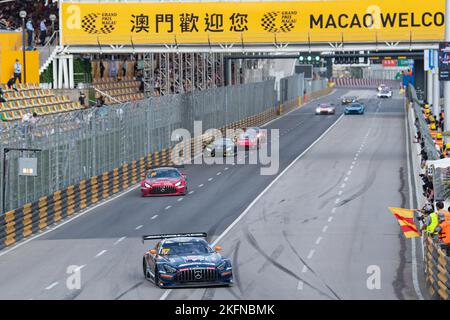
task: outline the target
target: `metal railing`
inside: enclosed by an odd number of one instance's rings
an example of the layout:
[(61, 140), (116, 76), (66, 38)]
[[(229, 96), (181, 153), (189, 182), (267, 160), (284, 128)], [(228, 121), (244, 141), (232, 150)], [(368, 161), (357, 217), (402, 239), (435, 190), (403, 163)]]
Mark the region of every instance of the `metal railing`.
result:
[(407, 89), (407, 95), (408, 99), (412, 104), (414, 110), (415, 116), (418, 122), (418, 128), (423, 139), (424, 140), (425, 148), (429, 160), (435, 160), (440, 159), (440, 155), (435, 146), (435, 143), (431, 135), (429, 130), (428, 125), (423, 115), (421, 108), (421, 103), (418, 98), (415, 88), (410, 84)]

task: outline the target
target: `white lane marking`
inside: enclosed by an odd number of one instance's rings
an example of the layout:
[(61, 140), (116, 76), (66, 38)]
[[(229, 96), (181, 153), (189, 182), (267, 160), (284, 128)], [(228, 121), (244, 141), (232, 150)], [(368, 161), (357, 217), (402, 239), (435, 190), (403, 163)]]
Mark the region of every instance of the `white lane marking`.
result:
[(356, 163), (356, 161), (354, 161), (353, 160), (352, 165), (355, 165)]
[(165, 206), (165, 210), (168, 210), (173, 206), (169, 205), (166, 207)]
[(115, 241), (113, 245), (116, 245), (125, 239), (126, 239), (126, 236), (124, 236)]
[(322, 237), (318, 237), (315, 243), (317, 246), (319, 244), (322, 239)]
[(144, 225), (140, 225), (136, 227), (135, 230), (138, 230), (142, 228), (143, 226)]
[(302, 269), (302, 273), (306, 273), (308, 269), (308, 268), (305, 264)]
[(303, 281), (300, 280), (298, 283), (297, 288), (297, 290), (303, 290)]
[(79, 271), (85, 267), (86, 267), (86, 265), (82, 265), (78, 267), (79, 268), (74, 269), (74, 273), (75, 272)]
[(214, 178), (209, 178), (208, 181), (212, 181), (213, 179)]
[(350, 167), (350, 169), (351, 171), (354, 167), (352, 164)]
[(347, 182), (349, 178), (347, 176), (346, 178), (345, 176), (344, 181)]
[(335, 213), (337, 208), (335, 207), (333, 207), (331, 211), (333, 214)]
[(337, 204), (341, 201), (340, 200), (338, 197), (335, 201), (335, 204)]
[[(265, 195), (265, 194), (289, 169), (300, 159), (312, 148), (321, 140), (341, 121), (345, 114), (341, 114), (337, 120), (326, 130), (306, 149), (296, 158), (280, 173), (278, 175), (248, 206), (218, 237), (211, 245), (214, 246), (243, 218), (257, 202), (261, 198)], [(159, 300), (165, 300), (173, 289), (169, 289), (163, 293)]]
[(344, 182), (341, 186), (341, 188), (345, 188), (346, 186), (346, 184)]
[(312, 258), (315, 252), (315, 250), (314, 249), (310, 250), (310, 251), (307, 257), (309, 259), (311, 259)]
[(219, 172), (216, 174), (217, 176), (221, 175), (221, 172)]
[(0, 252), (0, 257), (34, 240), (43, 236), (48, 233), (53, 231), (78, 218), (97, 208), (114, 200), (140, 187), (140, 183), (131, 188), (121, 193), (94, 206), (89, 208), (84, 211), (80, 212), (74, 216), (59, 224), (55, 226), (50, 229), (31, 237), (24, 241), (19, 243), (4, 251)]
[(187, 194), (193, 194), (195, 192), (192, 190)]
[(338, 193), (339, 197), (340, 196), (344, 193), (343, 192), (341, 189)]
[(351, 175), (352, 171), (350, 169), (347, 173), (347, 175)]
[(49, 290), (50, 290), (59, 284), (59, 282), (55, 282), (51, 284), (44, 289)]
[(333, 218), (331, 215), (328, 219), (328, 222), (332, 222)]
[(325, 225), (322, 230), (323, 234), (324, 233), (327, 231), (328, 227), (329, 226)]
[(177, 201), (179, 202), (183, 200), (185, 198), (180, 197), (182, 198), (178, 198)]
[(230, 168), (226, 167), (224, 169), (225, 171), (229, 169)]
[(357, 157), (355, 157), (354, 160), (355, 162), (357, 159)]
[(197, 186), (200, 188), (204, 186), (204, 185), (205, 184), (201, 184)]
[[(418, 277), (417, 257), (416, 252), (416, 243), (415, 238), (411, 238), (412, 265), (412, 270), (413, 286), (419, 300), (424, 300), (420, 287)], [(408, 178), (409, 200), (409, 204), (410, 208), (413, 208), (413, 198), (411, 176), (411, 166), (410, 161), (412, 161), (409, 150), (408, 139), (406, 139), (407, 162)], [(410, 133), (408, 130), (408, 123), (407, 121), (408, 113), (405, 118), (405, 127), (406, 137), (410, 137), (408, 138), (411, 139)], [(415, 191), (416, 192), (416, 196), (417, 202), (419, 198), (418, 193), (417, 187)], [(422, 237), (420, 237), (422, 243), (423, 245)]]
[(99, 257), (105, 253), (107, 252), (107, 250), (103, 250), (99, 252), (95, 257), (95, 258)]
[(159, 215), (155, 215), (150, 219), (152, 220), (156, 219), (158, 216)]

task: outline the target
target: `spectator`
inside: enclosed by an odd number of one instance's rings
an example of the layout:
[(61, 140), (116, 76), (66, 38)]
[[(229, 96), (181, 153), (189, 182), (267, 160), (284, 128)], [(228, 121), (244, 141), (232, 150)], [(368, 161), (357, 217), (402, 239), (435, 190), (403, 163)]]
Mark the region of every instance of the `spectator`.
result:
[(14, 91), (18, 92), (17, 87), (16, 89), (15, 82), (16, 78), (14, 76), (10, 78), (7, 83), (8, 88), (11, 89), (16, 90)]
[(28, 37), (28, 50), (31, 50), (32, 48), (32, 42), (34, 33), (34, 29), (33, 25), (32, 20), (33, 19), (29, 18), (26, 24), (26, 29)]
[(105, 67), (102, 60), (100, 62), (100, 78), (103, 79), (105, 70)]
[(21, 83), (21, 77), (22, 67), (18, 59), (16, 59), (16, 61), (14, 65), (14, 83), (16, 83), (17, 79), (19, 79), (19, 83)]
[(117, 65), (116, 61), (110, 61), (109, 76), (112, 78), (117, 78), (118, 74)]
[(123, 61), (122, 68), (122, 77), (126, 78), (124, 77), (126, 77), (127, 67), (127, 58), (125, 57)]
[(103, 95), (100, 95), (97, 99), (96, 107), (100, 108), (104, 106), (105, 102), (105, 97), (104, 99)]
[(142, 80), (140, 80), (139, 91), (139, 92), (143, 93), (144, 91), (144, 87), (145, 89), (144, 85), (144, 81)]
[(82, 92), (80, 92), (80, 94), (79, 99), (78, 99), (81, 106), (85, 107), (86, 97), (84, 93)]
[(36, 112), (33, 112), (33, 113), (29, 121), (30, 121), (30, 124), (35, 125), (38, 121), (38, 119), (39, 121), (38, 116)]
[(43, 18), (40, 23), (40, 43), (43, 47), (45, 45), (45, 41), (47, 36), (47, 27), (45, 23), (46, 23), (46, 19), (44, 18)]

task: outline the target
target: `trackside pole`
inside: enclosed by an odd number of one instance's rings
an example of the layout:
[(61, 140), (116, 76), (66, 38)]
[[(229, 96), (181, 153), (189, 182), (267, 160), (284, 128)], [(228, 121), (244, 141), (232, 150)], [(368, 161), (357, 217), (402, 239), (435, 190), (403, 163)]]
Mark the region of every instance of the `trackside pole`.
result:
[[(448, 81), (443, 81), (444, 104), (445, 119), (444, 122), (444, 130), (446, 131), (450, 131), (450, 82)], [(450, 23), (448, 18), (450, 17), (450, 0), (446, 0), (445, 17), (446, 17), (445, 30), (445, 41), (450, 41)], [(445, 137), (445, 143), (449, 142), (450, 138), (449, 137)]]

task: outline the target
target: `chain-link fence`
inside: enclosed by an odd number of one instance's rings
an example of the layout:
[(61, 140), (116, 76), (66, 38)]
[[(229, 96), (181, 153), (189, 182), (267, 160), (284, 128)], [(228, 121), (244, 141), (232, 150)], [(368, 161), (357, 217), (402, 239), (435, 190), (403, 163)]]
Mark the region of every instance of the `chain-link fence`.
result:
[(418, 98), (415, 88), (410, 84), (407, 90), (407, 94), (408, 100), (412, 103), (417, 123), (418, 121), (418, 128), (423, 139), (425, 146), (425, 150), (427, 154), (429, 160), (435, 160), (440, 159), (440, 155), (435, 146), (435, 143), (431, 135), (429, 130), (428, 125), (424, 117), (422, 116), (421, 103)]
[[(144, 100), (105, 107), (78, 111), (43, 117), (35, 123), (0, 123), (0, 140), (2, 147), (38, 148), (43, 150), (35, 154), (38, 159), (38, 177), (18, 176), (18, 159), (20, 152), (12, 151), (7, 154), (5, 186), (6, 184), (5, 211), (16, 208), (80, 181), (111, 170), (131, 161), (171, 145), (170, 139), (172, 131), (178, 128), (188, 129), (193, 135), (193, 121), (202, 121), (203, 130), (222, 127), (227, 124), (264, 111), (277, 105), (274, 80), (264, 82), (225, 87), (190, 93), (154, 97)], [(0, 177), (3, 177), (3, 152), (0, 161)], [(24, 151), (23, 156), (30, 155)]]

